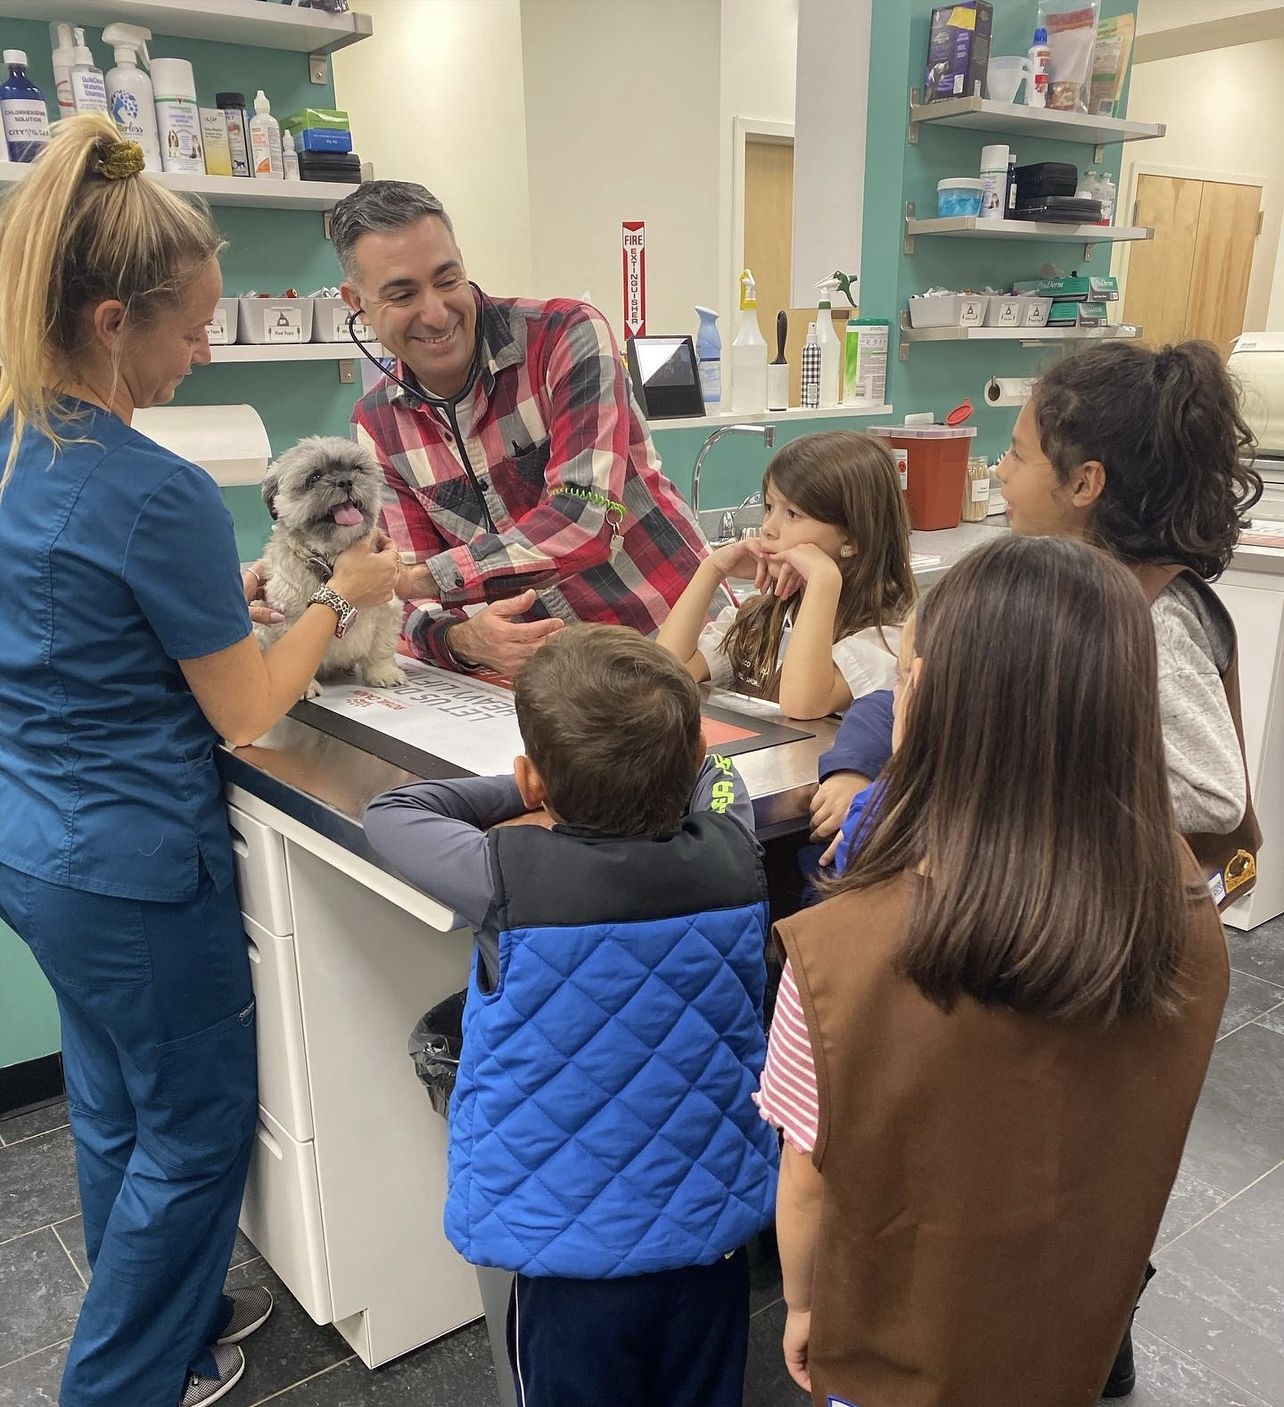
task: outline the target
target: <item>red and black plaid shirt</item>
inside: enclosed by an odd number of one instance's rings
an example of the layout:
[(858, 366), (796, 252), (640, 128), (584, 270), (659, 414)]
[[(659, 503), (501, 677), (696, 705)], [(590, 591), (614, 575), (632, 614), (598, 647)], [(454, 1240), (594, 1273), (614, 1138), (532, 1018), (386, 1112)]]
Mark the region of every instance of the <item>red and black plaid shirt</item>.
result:
[[(589, 305), (569, 300), (493, 299), (475, 290), (481, 334), (481, 367), (462, 451), (447, 417), (386, 379), (359, 401), (352, 412), (356, 439), (374, 450), (388, 485), (382, 523), (400, 552), (426, 564), (439, 586), (440, 601), (408, 601), (403, 629), (407, 650), (450, 669), (444, 631), (464, 616), (458, 607), (507, 597), (535, 584), (539, 600), (526, 617), (617, 623), (653, 634), (686, 586), (707, 549), (686, 502), (664, 474), (605, 318)], [(611, 548), (617, 517), (622, 541)], [(403, 364), (397, 374), (415, 384)]]

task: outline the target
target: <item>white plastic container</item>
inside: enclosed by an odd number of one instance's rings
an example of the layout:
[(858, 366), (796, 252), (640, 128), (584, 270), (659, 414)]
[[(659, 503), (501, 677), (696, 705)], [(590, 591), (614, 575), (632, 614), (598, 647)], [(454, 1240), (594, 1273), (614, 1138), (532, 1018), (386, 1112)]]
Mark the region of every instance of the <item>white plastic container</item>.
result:
[(975, 217), (979, 214), (984, 194), (983, 182), (975, 178), (945, 178), (937, 182), (937, 218)]
[(757, 313), (756, 288), (751, 271), (745, 269), (741, 275), (740, 322), (730, 350), (731, 384), (731, 411), (738, 413), (766, 411), (768, 350), (758, 322)]
[(300, 181), (300, 170), (298, 157), (296, 153), (293, 134), (286, 130), (281, 136), (283, 176), (286, 181)]
[(150, 66), (161, 158), (164, 171), (203, 174), (205, 169), (193, 68), (189, 60), (173, 58), (153, 58)]
[(74, 51), (75, 61), (70, 76), (76, 113), (92, 112), (109, 113), (104, 76), (94, 63), (92, 52), (85, 41), (84, 30), (78, 27), (74, 29), (75, 46)]
[(140, 53), (146, 59), (146, 41), (152, 36), (146, 28), (122, 24), (109, 25), (103, 32), (104, 42), (114, 46), (115, 66), (107, 73), (105, 81), (110, 114), (124, 138), (137, 142), (144, 152), (146, 170), (151, 172), (163, 171), (160, 141), (156, 118), (154, 89), (148, 74), (139, 64)]
[(984, 325), (990, 299), (988, 295), (956, 293), (911, 296), (908, 300), (910, 326), (915, 329), (938, 327), (979, 327)]
[(1028, 327), (1046, 327), (1053, 300), (1051, 297), (1043, 297), (1035, 295), (1021, 295), (1021, 302), (1023, 306), (1023, 315), (1021, 321), (1021, 326)]
[(279, 122), (271, 115), (270, 104), (263, 90), (258, 90), (254, 103), (255, 116), (249, 123), (252, 168), (255, 178), (284, 179), (283, 152)]
[(977, 216), (981, 219), (1002, 219), (1006, 217), (1008, 160), (1009, 152), (1007, 145), (993, 144), (982, 148), (980, 167), (980, 179), (982, 186), (981, 206)]
[(819, 395), (819, 408), (830, 408), (838, 406), (840, 400), (843, 354), (843, 344), (832, 324), (832, 297), (839, 286), (837, 280), (821, 280), (817, 286), (821, 292), (816, 317), (817, 340), (820, 350)]
[[(322, 298), (310, 299), (313, 309), (311, 340), (316, 343), (333, 343), (349, 341), (347, 326), (349, 314), (352, 310), (342, 298)], [(374, 329), (358, 317), (353, 323), (353, 329), (358, 340), (369, 343), (375, 340)]]
[(211, 346), (233, 345), (237, 340), (239, 317), (239, 299), (232, 297), (220, 297), (217, 301), (214, 316), (206, 326), (207, 340)]
[(71, 79), (71, 71), (75, 63), (75, 46), (71, 24), (55, 21), (50, 24), (51, 38), (53, 42), (52, 59), (55, 92), (60, 118), (72, 116), (76, 111)]
[(240, 298), (239, 303), (239, 320), (238, 339), (241, 343), (275, 345), (298, 345), (312, 340), (313, 324), (313, 300), (308, 298)]
[(1017, 295), (990, 295), (984, 321), (985, 327), (1020, 327), (1025, 310), (1023, 306), (1023, 299)]

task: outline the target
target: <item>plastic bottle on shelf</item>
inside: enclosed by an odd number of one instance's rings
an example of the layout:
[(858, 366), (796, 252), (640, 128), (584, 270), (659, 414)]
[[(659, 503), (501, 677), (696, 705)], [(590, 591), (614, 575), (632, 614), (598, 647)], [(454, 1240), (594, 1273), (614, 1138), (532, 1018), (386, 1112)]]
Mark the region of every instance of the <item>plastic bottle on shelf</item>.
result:
[(206, 174), (193, 68), (190, 60), (156, 57), (150, 63), (151, 80), (155, 95), (155, 110), (163, 169), (167, 172)]
[(250, 122), (251, 160), (255, 178), (282, 179), (284, 175), (282, 155), (283, 151), (279, 124), (271, 114), (270, 103), (263, 90), (258, 90), (254, 103), (255, 116)]
[(1018, 161), (1017, 154), (1009, 149), (1005, 206), (1006, 218), (1015, 218), (1016, 214), (1017, 194), (1017, 185), (1016, 172)]
[(1026, 86), (1026, 103), (1033, 108), (1046, 108), (1050, 76), (1050, 61), (1051, 53), (1048, 43), (1048, 33), (1046, 27), (1040, 26), (1034, 30), (1032, 47), (1027, 51), (1030, 65)]
[(283, 176), (286, 181), (298, 181), (300, 177), (299, 161), (295, 149), (293, 134), (288, 130), (282, 133), (282, 156)]
[(842, 367), (842, 343), (833, 327), (832, 316), (832, 295), (840, 286), (835, 278), (820, 280), (815, 286), (821, 291), (816, 320), (817, 341), (820, 349), (819, 404), (821, 408), (835, 407), (839, 404)]
[(768, 349), (758, 323), (757, 312), (756, 287), (751, 271), (746, 268), (740, 276), (740, 319), (731, 350), (731, 411), (739, 413), (761, 412), (766, 410)]
[(9, 69), (8, 77), (0, 87), (0, 115), (11, 162), (32, 163), (50, 140), (48, 113), (43, 92), (27, 76), (27, 53), (16, 49), (5, 49), (2, 56)]
[(1006, 217), (1008, 203), (1007, 184), (1009, 165), (1009, 149), (1006, 145), (995, 144), (982, 147), (980, 166), (980, 179), (983, 187), (979, 219), (1002, 219)]
[(99, 112), (106, 114), (109, 110), (104, 76), (94, 63), (92, 52), (85, 40), (84, 29), (77, 27), (74, 31), (75, 45), (74, 49), (75, 61), (70, 75), (76, 113)]
[(801, 404), (804, 409), (817, 409), (820, 403), (821, 351), (818, 340), (816, 322), (809, 322), (807, 336), (802, 350), (801, 367)]
[(71, 24), (55, 21), (50, 23), (55, 94), (60, 118), (74, 115), (76, 110), (71, 81), (71, 72), (75, 62), (75, 44)]
[(233, 176), (252, 178), (254, 174), (250, 151), (249, 121), (244, 94), (236, 91), (223, 91), (215, 94), (216, 106), (223, 112), (227, 128)]
[(721, 401), (721, 366), (722, 346), (720, 333), (717, 325), (718, 313), (713, 308), (697, 305), (695, 309), (699, 322), (695, 345), (702, 396), (707, 411), (717, 410)]
[(1117, 188), (1113, 178), (1107, 171), (1100, 174), (1098, 186), (1098, 191), (1102, 206), (1100, 223), (1106, 226), (1113, 225), (1117, 200)]
[(110, 114), (124, 138), (137, 142), (143, 151), (146, 171), (159, 173), (163, 167), (153, 85), (144, 66), (150, 62), (145, 43), (151, 38), (151, 31), (143, 27), (120, 23), (107, 26), (103, 32), (103, 42), (113, 46), (115, 65), (106, 75), (105, 83)]

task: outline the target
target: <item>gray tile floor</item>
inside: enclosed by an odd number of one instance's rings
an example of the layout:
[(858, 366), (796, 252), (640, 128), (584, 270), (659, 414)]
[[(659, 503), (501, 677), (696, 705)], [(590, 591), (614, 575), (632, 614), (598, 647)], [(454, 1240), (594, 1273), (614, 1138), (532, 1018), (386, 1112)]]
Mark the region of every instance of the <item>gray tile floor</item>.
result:
[[(1284, 918), (1246, 935), (1231, 934), (1232, 987), (1219, 1041), (1155, 1256), (1160, 1271), (1145, 1296), (1135, 1332), (1139, 1380), (1132, 1407), (1284, 1407), (1284, 925)], [(61, 1103), (0, 1122), (0, 1407), (41, 1407), (57, 1403), (58, 1379), (87, 1277), (70, 1139)], [(251, 1407), (270, 1402), (282, 1407), (440, 1407), (494, 1402), (494, 1377), (484, 1328), (474, 1324), (373, 1373), (358, 1361), (336, 1331), (313, 1324), (245, 1239), (239, 1238), (228, 1281), (234, 1286), (267, 1282), (277, 1297), (277, 1311), (246, 1347), (248, 1368), (239, 1386), (223, 1400), (227, 1407)], [(764, 1260), (755, 1265), (746, 1407), (802, 1407), (806, 1400), (784, 1375), (778, 1346), (783, 1317), (778, 1266)]]

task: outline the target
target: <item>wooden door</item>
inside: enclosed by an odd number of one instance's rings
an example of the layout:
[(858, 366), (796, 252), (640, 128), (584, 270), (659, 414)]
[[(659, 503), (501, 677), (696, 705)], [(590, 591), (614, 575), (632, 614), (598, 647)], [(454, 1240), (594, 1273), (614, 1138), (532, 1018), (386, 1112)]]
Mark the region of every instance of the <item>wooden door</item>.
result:
[(1233, 340), (1243, 329), (1247, 293), (1258, 232), (1261, 187), (1146, 174), (1138, 174), (1136, 224), (1155, 227), (1155, 239), (1131, 246), (1123, 321), (1141, 325), (1145, 342), (1157, 346), (1192, 338), (1208, 339), (1228, 354)]
[[(791, 287), (793, 196), (793, 140), (747, 138), (745, 153), (745, 194), (744, 265), (753, 272), (757, 290), (759, 324), (769, 349), (769, 361), (776, 357), (776, 314), (781, 308), (787, 311), (789, 326), (785, 352), (790, 368), (789, 406), (801, 404), (801, 358), (809, 321), (816, 319), (816, 303), (807, 308), (790, 307)], [(839, 294), (843, 306), (834, 305), (833, 314), (834, 329), (841, 342), (850, 310)], [(723, 338), (728, 347), (735, 334), (735, 320)]]

